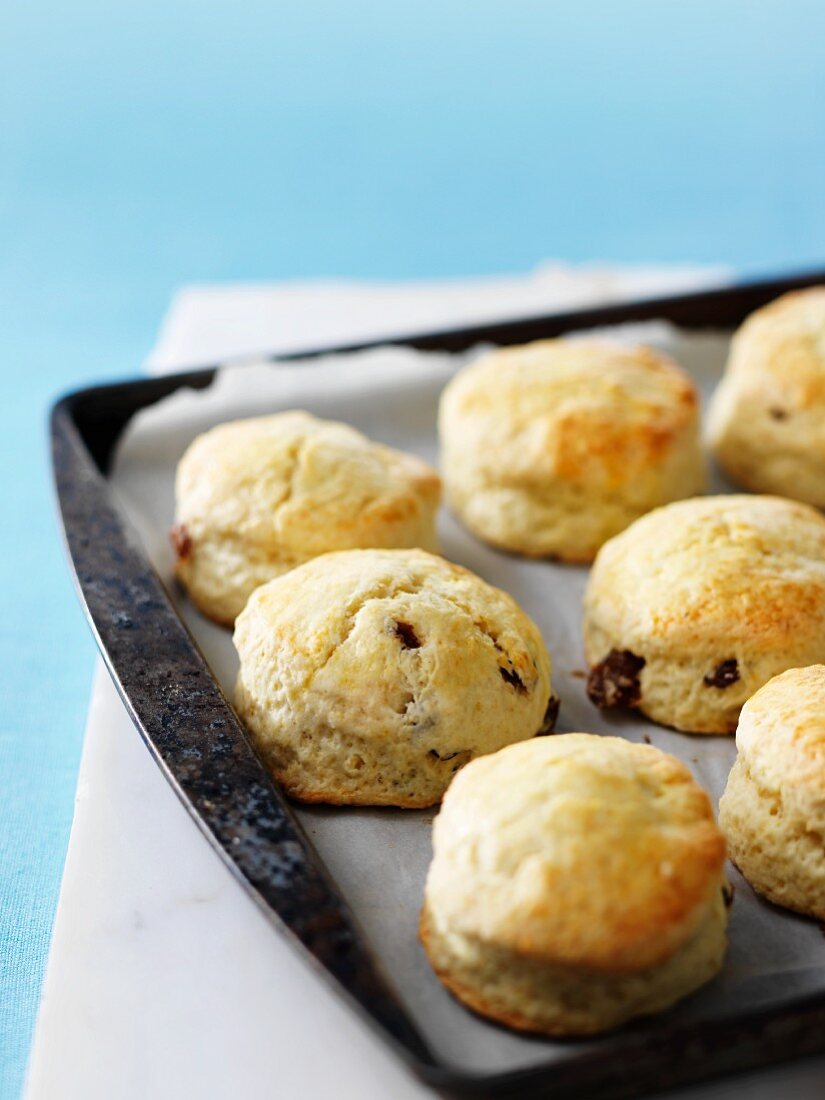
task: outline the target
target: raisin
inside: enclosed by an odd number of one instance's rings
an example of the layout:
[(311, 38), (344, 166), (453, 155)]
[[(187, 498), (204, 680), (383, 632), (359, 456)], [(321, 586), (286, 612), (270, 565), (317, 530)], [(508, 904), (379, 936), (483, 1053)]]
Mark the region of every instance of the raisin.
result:
[(603, 660), (592, 667), (588, 676), (586, 688), (590, 700), (598, 707), (603, 709), (618, 708), (628, 708), (637, 705), (641, 698), (639, 674), (646, 663), (645, 658), (636, 655), (628, 650), (619, 651), (612, 649)]
[(422, 644), (415, 631), (412, 625), (406, 622), (401, 622), (395, 621), (395, 634), (400, 640), (404, 648), (409, 649), (418, 649)]
[(170, 529), (169, 535), (171, 543), (177, 557), (181, 560), (185, 560), (190, 556), (193, 544), (192, 539), (184, 523), (176, 524)]
[(729, 659), (721, 662), (710, 676), (704, 676), (703, 681), (705, 686), (717, 688), (721, 690), (725, 689), (738, 681), (740, 677), (737, 660), (735, 659)]
[(787, 411), (778, 407), (773, 407), (768, 410), (770, 415), (774, 420), (781, 421), (787, 419), (788, 415)]
[(519, 694), (525, 694), (527, 689), (524, 683), (515, 671), (499, 666), (499, 671), (504, 681), (514, 687)]
[(558, 717), (560, 706), (560, 701), (559, 697), (551, 694), (541, 726), (538, 731), (537, 736), (544, 736), (550, 734), (554, 731)]

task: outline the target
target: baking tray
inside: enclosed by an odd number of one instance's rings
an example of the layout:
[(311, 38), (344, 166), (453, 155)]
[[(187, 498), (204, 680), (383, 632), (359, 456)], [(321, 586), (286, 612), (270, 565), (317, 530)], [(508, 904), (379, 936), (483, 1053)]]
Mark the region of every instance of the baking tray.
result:
[[(446, 1094), (485, 1096), (628, 1096), (825, 1048), (825, 969), (820, 984), (795, 980), (794, 970), (780, 971), (752, 1000), (703, 1016), (701, 1005), (631, 1025), (599, 1039), (565, 1043), (519, 1038), (530, 1050), (529, 1064), (501, 1071), (470, 1069), (439, 1053), (379, 962), (373, 944), (343, 898), (351, 884), (334, 881), (308, 838), (307, 830), (329, 845), (323, 810), (297, 811), (282, 799), (261, 767), (220, 687), (150, 562), (143, 541), (129, 521), (107, 477), (118, 440), (135, 413), (182, 389), (204, 390), (215, 380), (217, 367), (169, 376), (85, 389), (67, 395), (54, 405), (51, 426), (55, 481), (66, 543), (81, 601), (110, 672), (140, 734), (190, 813), (245, 889), (315, 966), (420, 1077)], [(583, 330), (656, 320), (668, 321), (685, 330), (734, 328), (753, 310), (787, 290), (825, 282), (825, 271), (684, 295), (343, 347), (318, 349), (283, 358), (292, 362), (391, 344), (429, 351), (459, 352), (483, 343), (510, 344)], [(787, 923), (787, 936), (811, 935), (811, 923), (778, 913)]]

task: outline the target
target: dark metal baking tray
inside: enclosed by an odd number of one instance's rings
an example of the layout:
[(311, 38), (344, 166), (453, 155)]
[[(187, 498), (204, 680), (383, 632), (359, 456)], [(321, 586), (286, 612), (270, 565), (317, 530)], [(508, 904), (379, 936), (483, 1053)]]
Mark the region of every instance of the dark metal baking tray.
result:
[[(523, 1071), (481, 1076), (455, 1070), (435, 1056), (383, 975), (337, 886), (330, 878), (288, 804), (269, 779), (203, 657), (171, 603), (135, 532), (114, 498), (106, 475), (119, 437), (133, 414), (183, 387), (204, 389), (213, 381), (217, 366), (168, 376), (80, 389), (55, 402), (51, 419), (53, 469), (65, 541), (81, 603), (111, 675), (142, 738), (191, 815), (243, 887), (314, 966), (422, 1079), (446, 1094), (482, 1096), (629, 1096), (825, 1049), (825, 996), (804, 997), (778, 1008), (762, 1006), (720, 1022), (670, 1026), (654, 1021), (615, 1032), (583, 1051), (571, 1042), (567, 1058)], [(754, 310), (785, 291), (825, 283), (825, 270), (675, 296), (347, 346), (316, 349), (282, 358), (292, 361), (388, 344), (438, 351), (461, 351), (480, 343), (513, 344), (579, 330), (649, 320), (667, 320), (684, 329), (732, 329)]]

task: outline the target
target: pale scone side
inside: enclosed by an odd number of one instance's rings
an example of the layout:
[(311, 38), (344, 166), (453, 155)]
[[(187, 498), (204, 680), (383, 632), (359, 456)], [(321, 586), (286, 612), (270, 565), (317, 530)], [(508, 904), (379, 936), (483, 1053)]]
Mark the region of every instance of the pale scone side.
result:
[(419, 933), (431, 963), (440, 980), (461, 1001), (481, 1015), (490, 1016), (515, 1029), (561, 1036), (595, 1034), (618, 1026), (630, 1018), (661, 1012), (703, 986), (719, 972), (725, 955), (728, 912), (725, 892), (718, 890), (704, 920), (689, 940), (664, 962), (647, 970), (620, 974), (577, 970), (571, 967), (537, 963), (536, 959), (487, 945), (475, 937), (457, 934), (438, 927), (427, 908), (422, 912)]
[(726, 835), (731, 857), (754, 888), (773, 902), (820, 919), (825, 919), (825, 665), (790, 670), (776, 677), (752, 697), (743, 708), (737, 732), (738, 755), (720, 803), (720, 823)]
[(780, 494), (825, 508), (825, 286), (790, 293), (751, 315), (735, 335), (725, 374), (713, 397), (709, 410), (707, 434), (717, 460), (735, 482), (754, 491)]

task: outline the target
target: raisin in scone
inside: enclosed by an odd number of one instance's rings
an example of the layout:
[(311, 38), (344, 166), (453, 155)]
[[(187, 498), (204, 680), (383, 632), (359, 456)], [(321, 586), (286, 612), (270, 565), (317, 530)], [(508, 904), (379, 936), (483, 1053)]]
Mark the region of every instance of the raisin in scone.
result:
[(357, 547), (420, 547), (436, 551), (435, 517), (440, 499), (440, 480), (436, 472), (420, 459), (373, 442), (346, 424), (317, 419), (305, 412), (293, 411), (222, 424), (198, 437), (188, 448), (178, 467), (176, 483), (176, 523), (172, 533), (177, 575), (202, 613), (225, 625), (231, 625), (256, 587), (321, 553)]
[(734, 481), (750, 490), (779, 494), (825, 508), (825, 286), (787, 294), (751, 315), (735, 335), (725, 374), (713, 397), (709, 411), (708, 435), (717, 460)]
[(693, 382), (670, 360), (649, 348), (589, 339), (585, 340), (551, 340), (497, 350), (462, 370), (445, 389), (440, 404), (439, 423), (442, 471), (448, 503), (468, 528), (494, 546), (531, 556), (548, 556), (570, 561), (590, 561), (602, 544), (644, 513), (667, 502), (703, 492), (706, 472), (699, 439), (699, 401)]
[(511, 597), (462, 568), (421, 550), (353, 550), (323, 555), (256, 590), (237, 621), (234, 639), (240, 658), (235, 704), (265, 764), (290, 796), (307, 802), (422, 807), (438, 802), (456, 771), (474, 757), (552, 729), (558, 704), (550, 689), (550, 660), (539, 631)]
[(738, 754), (720, 802), (720, 824), (727, 838), (731, 858), (752, 886), (773, 902), (825, 921), (825, 666), (819, 665), (789, 670), (769, 681), (743, 707), (736, 735)]
[(604, 546), (597, 557), (587, 585), (584, 603), (584, 641), (589, 670), (588, 693), (599, 707), (636, 707), (655, 721), (689, 732), (734, 733), (742, 704), (774, 676), (790, 668), (825, 661), (825, 518), (807, 505), (775, 497), (734, 495), (703, 498), (675, 503), (650, 513)]
[(434, 854), (426, 885), (419, 935), (440, 981), (471, 1009), (516, 1028), (558, 1035), (584, 1035), (612, 1028), (633, 1017), (661, 1011), (706, 983), (719, 970), (725, 953), (728, 897), (724, 876), (725, 845), (707, 796), (681, 762), (655, 748), (614, 738), (574, 733), (514, 745), (469, 764), (453, 781), (434, 826)]

